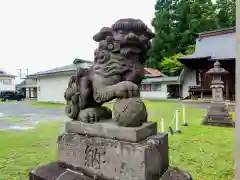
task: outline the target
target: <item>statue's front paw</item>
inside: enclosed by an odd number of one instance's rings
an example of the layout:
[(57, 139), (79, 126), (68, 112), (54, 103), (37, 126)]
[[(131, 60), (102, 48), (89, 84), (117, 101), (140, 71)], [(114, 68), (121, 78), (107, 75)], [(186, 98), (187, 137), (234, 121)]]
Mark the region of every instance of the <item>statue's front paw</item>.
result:
[(129, 81), (125, 81), (121, 82), (117, 84), (116, 83), (115, 95), (119, 98), (123, 98), (138, 97), (140, 94), (139, 89), (137, 85)]
[(99, 120), (99, 115), (97, 111), (93, 108), (87, 108), (89, 109), (85, 109), (81, 111), (80, 112), (78, 118), (78, 120), (86, 123), (91, 123), (98, 122)]

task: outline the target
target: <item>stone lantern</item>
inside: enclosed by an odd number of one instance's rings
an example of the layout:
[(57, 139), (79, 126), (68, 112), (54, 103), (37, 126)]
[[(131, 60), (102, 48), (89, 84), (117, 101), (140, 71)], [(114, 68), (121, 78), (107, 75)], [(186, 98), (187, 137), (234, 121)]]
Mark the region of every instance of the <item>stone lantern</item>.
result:
[(203, 124), (206, 125), (226, 126), (235, 126), (234, 122), (231, 117), (225, 105), (223, 94), (224, 88), (224, 83), (222, 80), (222, 76), (229, 74), (229, 72), (225, 70), (225, 69), (221, 67), (219, 61), (214, 62), (214, 67), (210, 69), (207, 73), (207, 74), (212, 76), (213, 77), (210, 88), (212, 89), (212, 100), (209, 108), (208, 109), (206, 116), (204, 117)]

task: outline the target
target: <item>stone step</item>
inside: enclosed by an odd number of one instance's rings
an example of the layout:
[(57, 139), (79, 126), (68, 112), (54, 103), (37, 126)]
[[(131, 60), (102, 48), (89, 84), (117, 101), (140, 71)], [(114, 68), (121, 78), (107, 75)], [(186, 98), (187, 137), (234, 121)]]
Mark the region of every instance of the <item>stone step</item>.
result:
[(235, 122), (231, 120), (207, 120), (202, 123), (206, 125), (219, 126), (234, 127), (235, 127)]
[[(70, 169), (68, 169), (62, 166), (58, 163), (57, 162), (54, 162), (47, 164), (38, 168), (38, 169), (33, 171), (29, 173), (29, 180), (108, 180), (97, 177), (89, 177), (85, 175), (80, 171), (74, 171)], [(160, 177), (156, 177), (156, 178), (151, 180), (192, 180), (192, 179), (191, 175), (187, 172), (181, 169), (173, 167), (169, 167), (165, 173)]]
[[(37, 169), (29, 173), (29, 180), (94, 180), (94, 177), (92, 178), (85, 175), (82, 172), (78, 171), (73, 171), (64, 167), (63, 168), (60, 164), (56, 162), (51, 162), (53, 163), (50, 163), (40, 167)], [(103, 179), (97, 179), (100, 180), (105, 180)]]

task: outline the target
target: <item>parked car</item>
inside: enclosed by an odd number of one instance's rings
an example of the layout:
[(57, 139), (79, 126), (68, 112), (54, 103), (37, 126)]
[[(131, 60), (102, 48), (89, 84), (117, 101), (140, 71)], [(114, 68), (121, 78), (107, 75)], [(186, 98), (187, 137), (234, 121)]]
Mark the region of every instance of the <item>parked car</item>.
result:
[(1, 91), (0, 93), (0, 97), (2, 101), (11, 100), (15, 100), (20, 101), (24, 99), (25, 98), (24, 95), (19, 92), (13, 91)]

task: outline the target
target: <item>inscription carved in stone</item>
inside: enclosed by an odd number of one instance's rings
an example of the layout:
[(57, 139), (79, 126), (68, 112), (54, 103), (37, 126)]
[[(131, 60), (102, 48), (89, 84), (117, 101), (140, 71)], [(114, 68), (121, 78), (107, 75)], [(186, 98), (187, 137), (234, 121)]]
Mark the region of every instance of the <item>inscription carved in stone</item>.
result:
[[(79, 155), (77, 150), (78, 144), (74, 143), (65, 143), (64, 146), (65, 149), (67, 149), (67, 151), (64, 151), (66, 156), (70, 158), (74, 158), (73, 159)], [(62, 142), (63, 141), (65, 137), (63, 136)]]
[(104, 160), (102, 160), (105, 153), (105, 151), (101, 150), (98, 148), (93, 146), (87, 145), (85, 150), (85, 154), (84, 161), (85, 159), (84, 165), (89, 168), (98, 169), (100, 169), (102, 163), (104, 163)]

